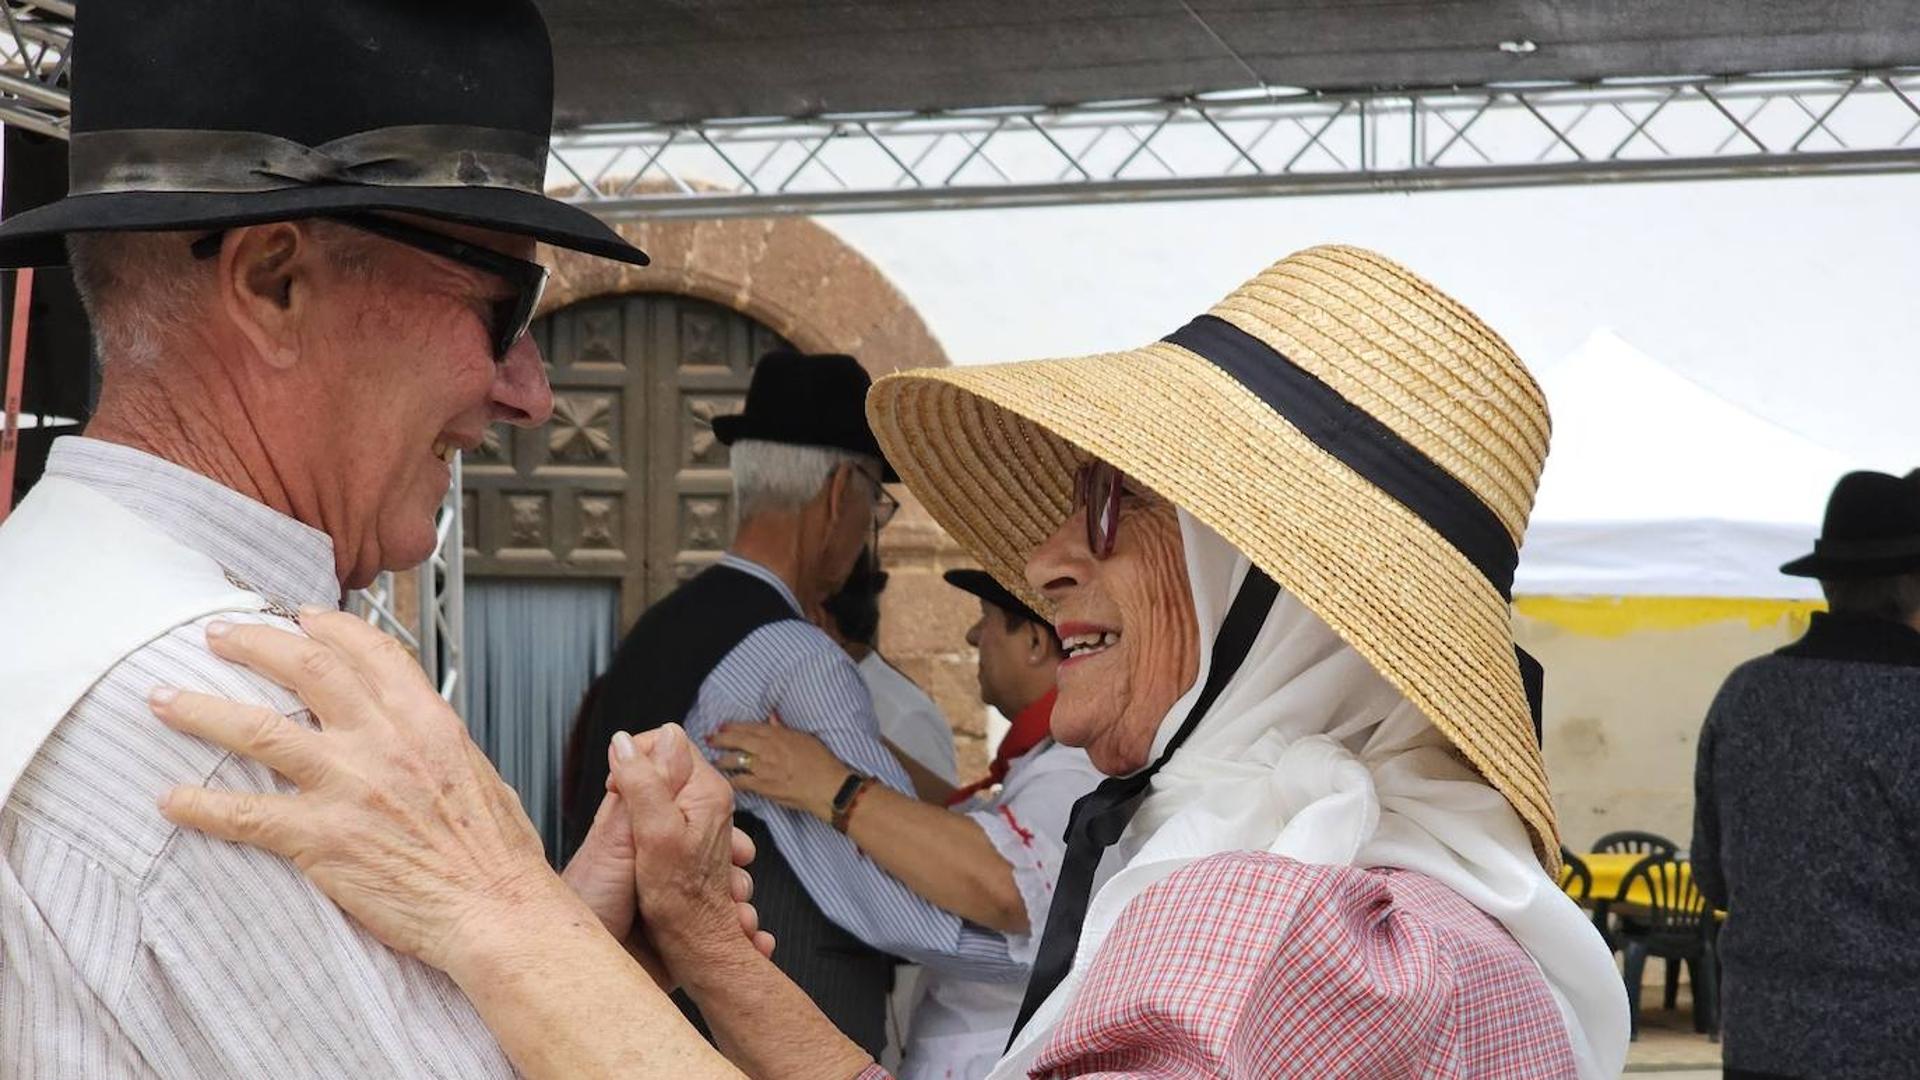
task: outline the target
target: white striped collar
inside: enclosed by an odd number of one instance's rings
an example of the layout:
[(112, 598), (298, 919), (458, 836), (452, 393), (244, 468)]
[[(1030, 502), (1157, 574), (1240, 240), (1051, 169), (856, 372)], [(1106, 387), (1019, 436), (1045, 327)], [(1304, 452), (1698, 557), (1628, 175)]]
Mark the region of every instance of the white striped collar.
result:
[(756, 562), (729, 551), (723, 554), (718, 561), (719, 565), (756, 577), (775, 589), (796, 614), (804, 616), (805, 612), (790, 586), (772, 570)]
[(128, 446), (80, 436), (69, 436), (54, 440), (44, 474), (77, 481), (147, 519), (178, 542), (216, 561), (248, 588), (292, 608), (301, 604), (338, 605), (341, 596), (331, 537), (209, 478), (159, 457)]

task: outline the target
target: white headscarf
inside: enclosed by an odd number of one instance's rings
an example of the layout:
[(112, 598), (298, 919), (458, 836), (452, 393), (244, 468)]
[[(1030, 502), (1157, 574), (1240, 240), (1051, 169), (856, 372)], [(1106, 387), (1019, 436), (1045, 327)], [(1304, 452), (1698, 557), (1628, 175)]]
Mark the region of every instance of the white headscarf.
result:
[[(1629, 1029), (1625, 995), (1610, 953), (1586, 915), (1546, 874), (1534, 854), (1528, 832), (1511, 806), (1456, 754), (1442, 734), (1362, 657), (1298, 600), (1281, 590), (1246, 659), (1192, 735), (1157, 775), (1128, 829), (1103, 859), (1071, 971), (1041, 1006), (991, 1076), (995, 1080), (1023, 1077), (1076, 996), (1088, 966), (1130, 900), (1195, 860), (1226, 851), (1265, 851), (1313, 864), (1403, 868), (1431, 876), (1500, 922), (1539, 965), (1564, 1018), (1580, 1078), (1616, 1078), (1624, 1067)], [(1218, 535), (1181, 510), (1179, 517), (1200, 637), (1200, 668), (1192, 686), (1161, 722), (1150, 759), (1161, 756), (1207, 681), (1213, 642), (1251, 562)]]

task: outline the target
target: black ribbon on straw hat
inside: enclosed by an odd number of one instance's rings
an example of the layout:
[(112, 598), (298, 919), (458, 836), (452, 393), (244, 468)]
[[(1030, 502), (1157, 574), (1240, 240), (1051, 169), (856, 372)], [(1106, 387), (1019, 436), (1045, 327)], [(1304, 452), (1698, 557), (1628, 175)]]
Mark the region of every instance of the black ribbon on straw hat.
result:
[[(1302, 434), (1422, 519), (1474, 565), (1505, 601), (1511, 601), (1519, 550), (1497, 516), (1469, 487), (1362, 408), (1258, 338), (1217, 317), (1203, 314), (1164, 339), (1215, 364), (1295, 426)], [(1515, 651), (1537, 741), (1542, 737), (1544, 670), (1537, 660), (1516, 644)]]
[[(1216, 316), (1202, 315), (1164, 339), (1215, 364), (1297, 428), (1305, 436), (1427, 522), (1509, 600), (1519, 551), (1497, 516), (1472, 490), (1383, 423), (1266, 343)], [(1148, 792), (1151, 780), (1197, 727), (1244, 661), (1279, 592), (1273, 580), (1255, 566), (1236, 594), (1214, 644), (1207, 682), (1165, 751), (1146, 770), (1109, 779), (1076, 802), (1064, 837), (1067, 847), (1042, 940), (1008, 1047), (1071, 969), (1089, 904), (1093, 880), (1107, 848), (1118, 840)], [(1543, 668), (1517, 644), (1515, 649), (1537, 739), (1541, 733)]]

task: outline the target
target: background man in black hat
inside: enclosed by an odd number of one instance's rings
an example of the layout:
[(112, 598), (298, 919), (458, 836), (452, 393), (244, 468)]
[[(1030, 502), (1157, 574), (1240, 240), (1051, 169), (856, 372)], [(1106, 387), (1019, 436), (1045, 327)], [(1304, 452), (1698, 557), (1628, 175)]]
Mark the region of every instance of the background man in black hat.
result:
[(1815, 552), (1782, 567), (1786, 574), (1818, 578), (1829, 603), (1800, 641), (1739, 667), (1722, 687), (1703, 726), (1698, 747), (1692, 869), (1703, 894), (1729, 913), (1718, 939), (1724, 974), (1723, 1025), (1727, 1076), (1848, 1078), (1910, 1075), (1920, 1057), (1920, 1026), (1910, 996), (1920, 976), (1920, 909), (1912, 901), (1911, 884), (1920, 878), (1920, 566), (1920, 482), (1858, 471), (1840, 479), (1831, 497)]
[[(292, 864), (172, 828), (154, 805), (175, 784), (204, 783), (246, 799), (289, 789), (274, 773), (159, 725), (147, 704), (215, 693), (306, 720), (301, 702), (211, 653), (208, 635), (238, 623), (290, 625), (298, 607), (336, 608), (343, 591), (429, 554), (453, 452), (476, 445), (491, 423), (542, 424), (552, 404), (540, 354), (525, 333), (547, 274), (533, 259), (536, 240), (637, 264), (646, 257), (592, 217), (542, 194), (553, 80), (547, 32), (531, 0), (329, 0), (324, 4), (91, 0), (78, 7), (69, 198), (0, 222), (0, 266), (71, 262), (91, 319), (104, 379), (87, 436), (57, 441), (43, 479), (0, 531), (0, 801), (0, 1076), (509, 1076), (513, 1068), (481, 1020), (500, 972), (443, 974), (385, 947), (313, 888)], [(619, 1008), (630, 1051), (659, 1050), (685, 1070), (720, 1064), (616, 945), (607, 974), (633, 990)], [(631, 843), (602, 843), (568, 870), (617, 936), (634, 924)], [(518, 1064), (592, 1073), (608, 1063), (551, 1058), (533, 1009), (504, 1048)], [(569, 896), (581, 931), (605, 936), (594, 916)], [(519, 957), (512, 976), (539, 977), (538, 958)]]
[[(677, 721), (699, 742), (727, 723), (758, 723), (775, 713), (785, 726), (817, 736), (847, 767), (835, 804), (851, 810), (869, 785), (880, 784), (911, 797), (914, 789), (905, 770), (883, 743), (868, 691), (848, 655), (803, 615), (839, 589), (896, 506), (881, 484), (893, 478), (867, 425), (864, 403), (871, 379), (852, 356), (778, 353), (763, 357), (755, 367), (743, 414), (715, 419), (715, 436), (730, 447), (738, 531), (726, 556), (642, 614), (584, 705), (571, 741), (564, 791), (567, 842), (586, 836), (609, 775), (603, 749), (616, 731), (643, 732)], [(877, 1057), (886, 1045), (885, 1009), (896, 956), (1017, 980), (1025, 971), (1008, 956), (1005, 940), (925, 901), (860, 853), (835, 826), (755, 796), (744, 796), (735, 822), (758, 847), (753, 872), (760, 923), (779, 942), (774, 960), (844, 1033)], [(722, 770), (752, 773), (751, 755), (728, 752), (714, 755)]]

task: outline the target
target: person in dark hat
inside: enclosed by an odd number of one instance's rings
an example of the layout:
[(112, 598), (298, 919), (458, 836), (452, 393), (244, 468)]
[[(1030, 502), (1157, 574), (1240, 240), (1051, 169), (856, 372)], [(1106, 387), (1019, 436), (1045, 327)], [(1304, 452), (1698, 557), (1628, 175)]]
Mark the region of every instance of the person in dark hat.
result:
[[(729, 446), (738, 527), (726, 555), (645, 612), (622, 643), (575, 724), (563, 793), (565, 843), (579, 843), (591, 827), (609, 775), (604, 749), (616, 732), (646, 732), (677, 721), (699, 742), (728, 724), (760, 723), (774, 713), (785, 728), (814, 736), (848, 767), (839, 774), (825, 820), (753, 795), (741, 798), (736, 823), (757, 846), (753, 874), (760, 925), (780, 943), (774, 961), (846, 1035), (876, 1056), (886, 1045), (885, 1008), (897, 957), (1019, 977), (1004, 940), (913, 894), (847, 840), (845, 816), (871, 787), (882, 786), (912, 798), (909, 775), (883, 742), (871, 698), (850, 657), (804, 616), (841, 587), (897, 506), (882, 484), (894, 479), (868, 426), (863, 404), (872, 380), (851, 356), (775, 352), (758, 360), (742, 413), (714, 420), (715, 437)], [(750, 755), (713, 751), (721, 768), (744, 774), (757, 768)]]
[(1836, 484), (1813, 552), (1782, 567), (1785, 574), (1818, 579), (1829, 604), (1799, 641), (1735, 669), (1718, 693), (1699, 735), (1695, 777), (1696, 801), (1691, 860), (1699, 889), (1728, 915), (1717, 939), (1723, 974), (1722, 1020), (1726, 1076), (1856, 1078), (1909, 1075), (1920, 1056), (1920, 1025), (1914, 1018), (1910, 992), (1920, 974), (1920, 910), (1912, 902), (1908, 884), (1920, 876), (1920, 693), (1920, 484), (1881, 473), (1855, 471)]
[[(42, 479), (0, 530), (0, 905), (0, 1076), (504, 1076), (550, 1056), (536, 1035), (495, 1042), (485, 987), (390, 950), (308, 884), (293, 864), (175, 830), (154, 808), (173, 784), (210, 783), (237, 798), (272, 798), (283, 780), (155, 722), (146, 702), (216, 693), (305, 721), (305, 705), (211, 653), (207, 636), (228, 625), (292, 626), (297, 608), (330, 609), (381, 571), (416, 566), (433, 548), (452, 458), (497, 423), (539, 426), (552, 407), (541, 355), (526, 333), (546, 280), (537, 241), (638, 265), (647, 257), (593, 217), (542, 194), (552, 103), (552, 55), (533, 0), (329, 0), (325, 3), (85, 0), (75, 27), (69, 196), (0, 222), (0, 267), (70, 264), (86, 306), (101, 371), (100, 403), (83, 436), (57, 440)], [(568, 870), (595, 910), (572, 909), (624, 937), (635, 921), (631, 850), (603, 844)], [(621, 974), (632, 988), (624, 1031), (689, 1067), (716, 1060), (646, 978)]]
[[(922, 897), (979, 925), (1006, 934), (1010, 956), (1030, 965), (1037, 929), (1045, 924), (1065, 848), (1062, 841), (1073, 805), (1104, 779), (1085, 751), (1053, 740), (1049, 727), (1056, 695), (1055, 675), (1065, 655), (1053, 626), (983, 570), (950, 570), (945, 581), (979, 599), (980, 615), (965, 637), (977, 653), (981, 698), (1012, 721), (985, 776), (931, 804), (876, 788), (843, 816), (848, 837), (882, 867)], [(910, 1020), (899, 1073), (901, 1080), (979, 1080), (998, 1061), (1019, 1009), (1024, 982), (981, 978), (935, 959), (925, 969), (919, 1003)], [(781, 726), (726, 725), (710, 742), (752, 762), (751, 771), (735, 770), (731, 782), (743, 796), (758, 796), (827, 821), (835, 817), (831, 798), (851, 769), (818, 740)]]

